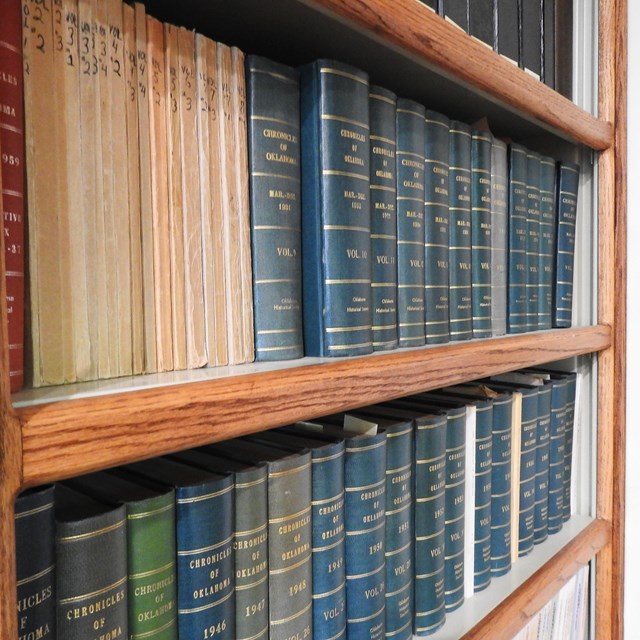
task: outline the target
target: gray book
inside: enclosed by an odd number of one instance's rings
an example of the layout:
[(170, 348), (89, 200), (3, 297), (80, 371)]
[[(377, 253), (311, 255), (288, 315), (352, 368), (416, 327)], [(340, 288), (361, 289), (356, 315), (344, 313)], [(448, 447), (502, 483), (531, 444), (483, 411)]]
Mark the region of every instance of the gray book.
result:
[(498, 336), (506, 334), (507, 283), (508, 214), (507, 206), (508, 196), (507, 171), (507, 147), (504, 142), (494, 137), (492, 142), (491, 161), (491, 251), (492, 263), (491, 280), (492, 302), (492, 336)]

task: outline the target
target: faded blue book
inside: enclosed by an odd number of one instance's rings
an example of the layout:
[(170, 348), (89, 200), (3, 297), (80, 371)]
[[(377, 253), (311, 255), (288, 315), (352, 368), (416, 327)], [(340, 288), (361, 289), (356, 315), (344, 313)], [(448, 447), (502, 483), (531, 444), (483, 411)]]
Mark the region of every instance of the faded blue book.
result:
[(472, 133), (471, 162), (471, 227), (472, 329), (474, 338), (487, 338), (493, 336), (492, 325), (492, 211), (491, 205), (492, 191), (491, 170), (492, 148), (492, 137), (490, 133), (474, 129)]
[(298, 72), (294, 69), (257, 55), (247, 55), (245, 60), (248, 120), (248, 145), (254, 311), (255, 352), (257, 361), (293, 359), (303, 356), (302, 311), (302, 286), (300, 149), (300, 96)]
[(393, 349), (398, 346), (398, 330), (397, 323), (398, 311), (397, 230), (396, 189), (396, 94), (379, 86), (371, 86), (369, 96), (370, 118), (370, 149), (371, 239), (373, 331), (373, 350)]
[(204, 637), (208, 634), (231, 640), (235, 637), (233, 532), (233, 475), (216, 474), (164, 457), (160, 457), (119, 467), (113, 471), (125, 477), (143, 482), (145, 478), (175, 489), (177, 578), (178, 590), (178, 627), (179, 637)]
[(420, 346), (425, 344), (425, 229), (424, 225), (425, 173), (424, 153), (425, 143), (425, 107), (417, 102), (403, 98), (398, 98), (396, 108), (396, 131), (397, 139), (396, 156), (397, 178), (397, 242), (398, 264), (398, 326), (399, 346), (404, 347)]
[[(311, 505), (312, 549), (313, 637), (322, 640), (346, 638), (345, 537), (344, 510), (344, 440), (339, 438), (326, 441), (311, 437), (302, 431), (287, 431), (286, 428), (270, 430), (254, 434), (250, 439), (296, 451), (308, 449), (311, 453), (312, 495)], [(308, 423), (306, 428), (313, 429), (313, 423)]]
[(572, 320), (573, 298), (575, 239), (575, 233), (577, 214), (579, 179), (580, 168), (578, 164), (561, 160), (558, 164), (557, 185), (557, 218), (556, 251), (554, 279), (553, 318), (553, 327), (570, 327)]
[(406, 417), (386, 414), (376, 405), (348, 412), (349, 417), (360, 418), (375, 424), (385, 432), (387, 438), (386, 451), (385, 564), (386, 568), (385, 591), (385, 636), (406, 640), (411, 639), (413, 622), (413, 560), (414, 486), (413, 482), (414, 466), (414, 429), (413, 420)]
[(554, 384), (552, 392), (549, 449), (549, 493), (548, 516), (548, 531), (550, 535), (556, 533), (562, 529), (563, 523), (564, 481), (564, 465), (566, 413), (566, 397), (568, 380), (564, 378), (554, 379)]
[(526, 298), (526, 317), (527, 331), (533, 331), (538, 330), (539, 294), (540, 231), (541, 233), (540, 216), (540, 155), (527, 149), (527, 161), (526, 185), (527, 208), (526, 221), (527, 234), (526, 249), (526, 280), (525, 284)]
[(564, 463), (564, 486), (563, 509), (563, 522), (569, 521), (571, 514), (571, 483), (572, 469), (573, 447), (576, 402), (577, 376), (575, 372), (567, 373), (566, 404), (565, 437)]
[(450, 121), (445, 115), (427, 109), (425, 121), (425, 326), (426, 341), (429, 344), (444, 343), (449, 341), (449, 152), (449, 135)]
[(312, 637), (313, 632), (312, 611), (312, 545), (311, 504), (312, 495), (311, 456), (309, 450), (293, 451), (252, 441), (246, 438), (235, 438), (206, 446), (206, 451), (251, 464), (265, 463), (267, 467), (268, 487), (267, 493), (268, 531), (269, 609), (269, 637)]
[[(345, 439), (344, 461), (345, 503), (344, 507), (346, 539), (345, 550), (347, 638), (351, 640), (379, 640), (385, 637), (385, 573), (386, 447), (387, 441), (385, 432), (369, 433), (359, 433), (343, 429), (345, 414), (332, 415), (313, 422), (322, 424), (322, 431), (317, 431), (316, 427), (306, 427), (308, 432), (315, 437), (333, 440), (337, 436)], [(295, 426), (305, 428), (303, 423)]]
[(247, 463), (217, 456), (208, 452), (206, 447), (174, 453), (171, 457), (183, 462), (212, 472), (226, 475), (232, 473), (234, 480), (234, 556), (235, 578), (235, 640), (265, 640), (269, 634), (268, 605), (268, 522), (267, 471), (266, 464)]
[(491, 174), (491, 257), (492, 267), (491, 276), (492, 298), (492, 335), (499, 336), (507, 333), (507, 274), (508, 228), (508, 198), (507, 145), (493, 136), (492, 141)]
[(507, 299), (507, 330), (509, 334), (526, 332), (527, 328), (527, 309), (526, 286), (527, 262), (527, 200), (526, 196), (527, 154), (526, 149), (520, 145), (513, 143), (508, 146), (509, 175), (508, 226), (508, 261), (507, 278), (508, 282)]
[(471, 339), (473, 334), (472, 322), (471, 263), (471, 126), (452, 119), (450, 127), (449, 170), (449, 290), (450, 294), (449, 311), (450, 337), (452, 341)]
[(545, 541), (548, 537), (549, 495), (550, 469), (550, 437), (551, 407), (553, 384), (549, 379), (538, 388), (538, 424), (536, 442), (536, 470), (535, 493), (534, 526), (534, 544), (539, 544)]
[(413, 396), (388, 403), (390, 406), (418, 411), (423, 413), (444, 412), (447, 419), (446, 438), (445, 485), (445, 527), (444, 588), (445, 612), (449, 613), (460, 607), (465, 599), (465, 557), (465, 484), (466, 460), (466, 410), (464, 406), (447, 407), (418, 396)]
[(539, 279), (538, 320), (538, 329), (550, 329), (552, 325), (553, 283), (553, 278), (556, 235), (556, 190), (555, 186), (556, 174), (555, 160), (547, 156), (541, 156), (540, 167), (540, 244)]
[(322, 59), (301, 67), (301, 110), (303, 277), (303, 314), (305, 354), (311, 356), (348, 356), (372, 353), (371, 245), (369, 105), (369, 83), (367, 74), (351, 66), (336, 61)]

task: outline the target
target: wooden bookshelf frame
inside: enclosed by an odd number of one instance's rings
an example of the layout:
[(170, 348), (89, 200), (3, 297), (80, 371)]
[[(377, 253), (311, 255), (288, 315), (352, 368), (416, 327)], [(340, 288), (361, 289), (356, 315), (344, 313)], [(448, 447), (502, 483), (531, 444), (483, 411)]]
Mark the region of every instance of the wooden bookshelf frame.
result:
[(622, 638), (624, 502), (626, 227), (626, 28), (627, 0), (599, 0), (599, 116), (592, 116), (432, 13), (417, 0), (296, 0), (368, 34), (387, 47), (400, 50), (559, 136), (601, 152), (598, 164), (598, 325), (461, 343), (321, 363), (301, 361), (300, 366), (124, 392), (14, 407), (9, 390), (4, 277), (0, 286), (0, 464), (0, 639), (18, 638), (16, 622), (13, 502), (20, 489), (88, 471), (229, 437), (464, 380), (587, 353), (598, 353), (597, 466), (596, 520), (504, 602), (463, 637), (468, 638), (511, 638), (583, 564), (596, 559), (597, 638)]

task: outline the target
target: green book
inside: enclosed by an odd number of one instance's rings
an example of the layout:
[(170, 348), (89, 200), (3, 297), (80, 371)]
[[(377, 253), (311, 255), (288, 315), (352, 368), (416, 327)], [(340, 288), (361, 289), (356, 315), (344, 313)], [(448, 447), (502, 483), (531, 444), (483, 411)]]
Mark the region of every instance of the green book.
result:
[(156, 488), (145, 486), (108, 472), (101, 471), (67, 481), (68, 485), (99, 500), (115, 505), (124, 504), (126, 511), (127, 529), (128, 581), (128, 619), (130, 638), (148, 638), (156, 640), (178, 640), (176, 599), (175, 534), (175, 497), (173, 489), (160, 486)]

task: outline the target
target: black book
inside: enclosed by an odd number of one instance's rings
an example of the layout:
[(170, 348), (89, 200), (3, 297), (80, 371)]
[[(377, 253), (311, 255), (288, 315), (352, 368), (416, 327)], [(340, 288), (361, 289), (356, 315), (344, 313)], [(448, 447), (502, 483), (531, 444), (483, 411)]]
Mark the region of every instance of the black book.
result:
[(496, 0), (496, 8), (495, 12), (496, 20), (496, 35), (497, 33), (495, 48), (497, 52), (515, 64), (518, 64), (520, 55), (519, 18), (518, 3), (514, 0)]
[[(469, 31), (469, 0), (442, 0), (443, 9), (442, 14), (445, 18), (450, 20), (468, 33)], [(473, 0), (474, 3), (477, 0)]]
[(473, 0), (469, 2), (469, 33), (489, 46), (493, 48), (495, 44), (495, 37), (496, 39), (495, 28), (496, 24), (495, 17), (494, 0)]
[(24, 491), (16, 498), (15, 509), (16, 563), (18, 631), (21, 638), (37, 638), (55, 637), (56, 626), (55, 591), (55, 531), (54, 508), (54, 489), (53, 484)]
[(555, 0), (542, 0), (542, 28), (541, 41), (542, 45), (541, 66), (541, 73), (543, 82), (552, 88), (555, 88), (555, 40), (556, 36), (555, 31)]
[(520, 14), (521, 51), (520, 66), (528, 72), (539, 78), (541, 77), (542, 25), (541, 0), (520, 0), (519, 4)]

